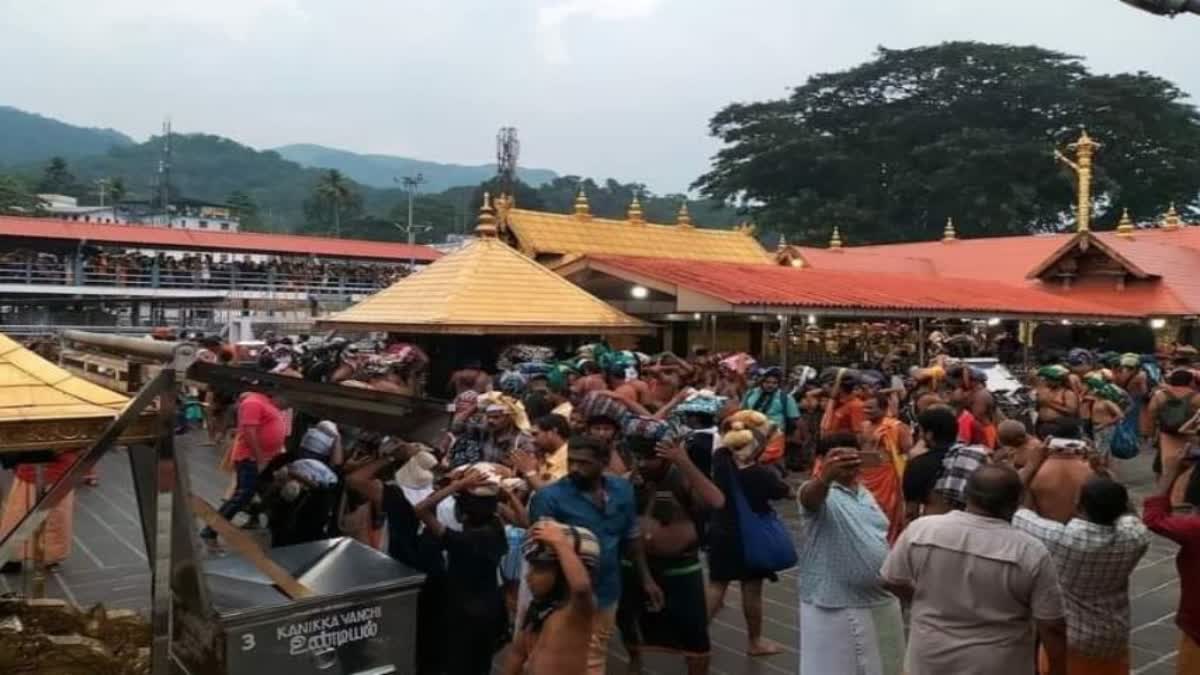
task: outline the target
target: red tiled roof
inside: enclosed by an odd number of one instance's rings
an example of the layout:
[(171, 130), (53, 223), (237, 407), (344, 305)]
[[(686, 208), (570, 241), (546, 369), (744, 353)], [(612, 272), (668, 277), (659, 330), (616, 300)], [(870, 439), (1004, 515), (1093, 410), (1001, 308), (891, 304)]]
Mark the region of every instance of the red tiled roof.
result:
[(955, 313), (989, 315), (1118, 318), (1134, 318), (1140, 314), (1044, 290), (1023, 282), (1012, 284), (979, 279), (933, 277), (920, 275), (712, 262), (682, 261), (668, 259), (591, 256), (587, 259), (602, 270), (622, 271), (663, 283), (685, 288), (735, 305), (789, 307), (819, 310), (823, 309), (926, 313)]
[(1027, 276), (1045, 264), (1074, 237), (1074, 233), (1047, 235), (962, 239), (948, 243), (940, 241), (846, 247), (840, 253), (820, 248), (792, 247), (813, 268), (928, 274), (931, 269), (936, 276), (990, 280), (1039, 289), (1053, 295), (1106, 305), (1145, 316), (1156, 315), (1200, 314), (1200, 233), (1200, 226), (1183, 226), (1174, 230), (1138, 229), (1132, 237), (1122, 237), (1111, 231), (1091, 233), (1095, 238), (1139, 271), (1157, 279), (1132, 282), (1119, 290), (1110, 279), (1103, 282), (1078, 281), (1068, 290), (1027, 282)]
[(443, 254), (431, 247), (401, 243), (307, 236), (187, 230), (134, 225), (83, 223), (47, 218), (0, 216), (0, 236), (63, 240), (118, 244), (151, 248), (182, 249), (276, 255), (294, 255), (399, 261), (415, 260), (424, 264), (437, 259)]

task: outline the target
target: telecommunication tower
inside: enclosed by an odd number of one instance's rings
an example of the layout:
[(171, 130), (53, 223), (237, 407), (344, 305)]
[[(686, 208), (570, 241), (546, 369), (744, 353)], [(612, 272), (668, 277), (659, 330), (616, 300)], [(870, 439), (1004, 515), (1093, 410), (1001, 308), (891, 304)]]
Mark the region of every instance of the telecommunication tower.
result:
[(499, 180), (499, 190), (501, 194), (512, 196), (515, 188), (516, 178), (516, 172), (520, 149), (517, 131), (516, 127), (501, 127), (497, 135), (497, 176)]

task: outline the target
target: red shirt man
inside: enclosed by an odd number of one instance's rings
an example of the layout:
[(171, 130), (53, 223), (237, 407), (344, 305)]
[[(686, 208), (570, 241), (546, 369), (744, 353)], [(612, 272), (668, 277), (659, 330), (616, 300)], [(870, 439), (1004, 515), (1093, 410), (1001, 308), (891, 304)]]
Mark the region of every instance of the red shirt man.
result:
[(269, 397), (260, 393), (252, 392), (243, 395), (238, 405), (238, 415), (237, 436), (231, 458), (234, 463), (250, 460), (255, 461), (261, 468), (282, 452), (287, 430), (286, 417)]

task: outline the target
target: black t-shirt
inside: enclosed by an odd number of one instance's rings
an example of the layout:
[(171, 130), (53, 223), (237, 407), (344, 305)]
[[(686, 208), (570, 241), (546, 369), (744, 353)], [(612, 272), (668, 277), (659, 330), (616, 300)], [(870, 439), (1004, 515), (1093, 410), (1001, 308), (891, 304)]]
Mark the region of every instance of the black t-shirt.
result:
[(393, 484), (384, 483), (382, 500), (382, 511), (386, 516), (388, 532), (388, 553), (394, 559), (404, 564), (429, 574), (440, 572), (441, 562), (440, 547), (427, 535), (421, 532), (421, 524), (412, 505), (405, 496), (401, 488)]
[(938, 479), (942, 476), (943, 462), (949, 449), (932, 449), (925, 453), (908, 461), (903, 478), (903, 491), (905, 500), (924, 504), (928, 502)]
[(501, 558), (508, 552), (508, 543), (499, 519), (494, 519), (485, 526), (465, 527), (463, 531), (445, 529), (441, 540), (447, 555), (447, 574), (448, 600), (453, 611), (476, 617), (488, 617), (496, 610), (496, 599), (500, 597), (500, 588), (498, 584), (497, 571)]

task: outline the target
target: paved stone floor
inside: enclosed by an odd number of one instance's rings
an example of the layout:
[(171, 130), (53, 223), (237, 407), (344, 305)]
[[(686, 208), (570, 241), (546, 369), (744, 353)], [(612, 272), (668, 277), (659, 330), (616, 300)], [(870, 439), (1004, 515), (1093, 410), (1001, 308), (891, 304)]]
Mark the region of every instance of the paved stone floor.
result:
[[(85, 607), (102, 601), (106, 606), (146, 610), (149, 603), (149, 573), (125, 454), (116, 452), (100, 461), (100, 486), (80, 488), (77, 498), (73, 553), (70, 559), (49, 577), (48, 593)], [(1173, 675), (1178, 632), (1173, 622), (1180, 587), (1174, 565), (1174, 545), (1158, 537), (1134, 574), (1131, 585), (1133, 629), (1133, 672), (1137, 675)], [(725, 610), (718, 616), (712, 628), (712, 674), (717, 675), (767, 675), (798, 672), (796, 578), (794, 570), (781, 575), (780, 583), (767, 585), (765, 634), (782, 645), (785, 653), (762, 660), (745, 657), (745, 635), (737, 589), (732, 587)], [(187, 457), (195, 491), (215, 503), (228, 479), (216, 470), (217, 460), (214, 448), (197, 443), (200, 435), (194, 434), (179, 443)], [(1122, 476), (1139, 501), (1153, 486), (1148, 457), (1121, 465)], [(647, 656), (647, 673), (684, 673), (682, 660), (661, 655)], [(0, 592), (19, 591), (22, 583), (19, 577), (0, 577)], [(794, 506), (783, 503), (779, 508), (794, 531), (799, 526)], [(623, 650), (615, 646), (609, 672), (623, 673)]]

